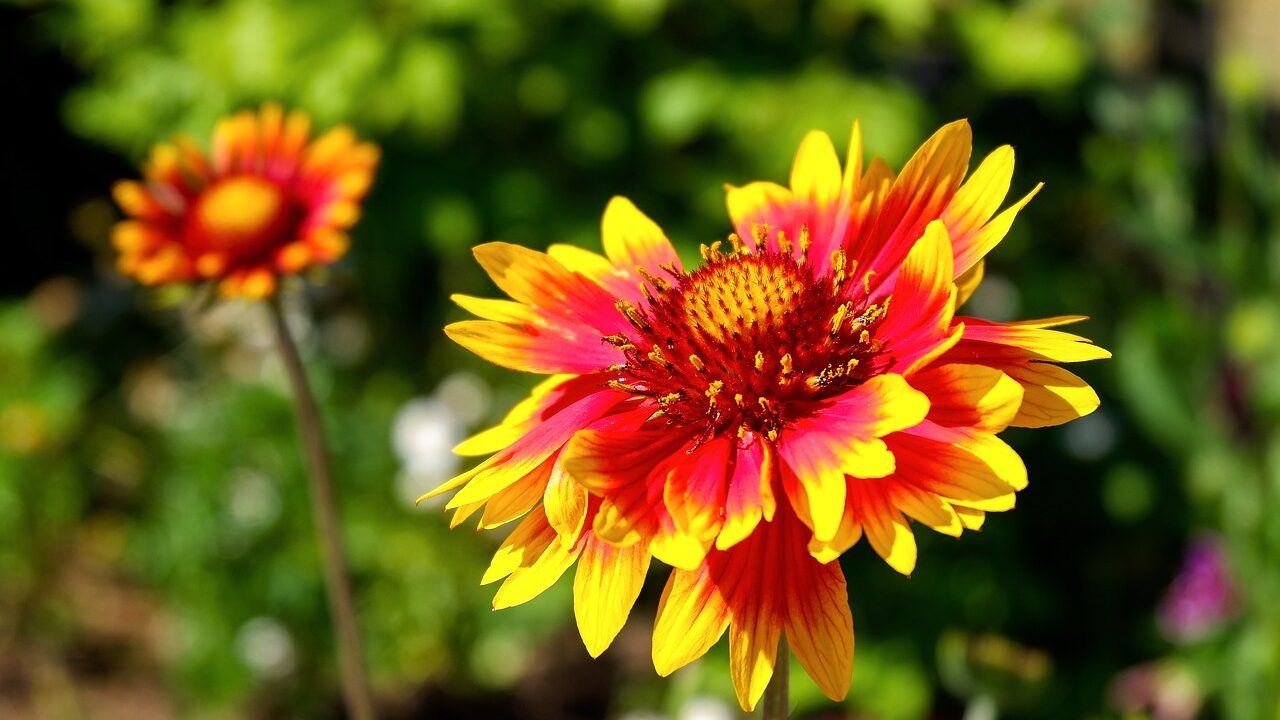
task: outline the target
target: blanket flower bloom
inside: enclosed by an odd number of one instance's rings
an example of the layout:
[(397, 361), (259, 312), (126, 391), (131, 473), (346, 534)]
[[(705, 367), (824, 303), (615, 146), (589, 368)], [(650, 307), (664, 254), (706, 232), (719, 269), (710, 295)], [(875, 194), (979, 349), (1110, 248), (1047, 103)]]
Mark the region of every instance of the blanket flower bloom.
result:
[(880, 159), (863, 166), (859, 124), (855, 123), (844, 169), (828, 136), (809, 133), (798, 150), (788, 187), (763, 182), (728, 188), (727, 205), (736, 232), (702, 249), (702, 264), (687, 270), (658, 226), (624, 198), (610, 201), (601, 224), (605, 255), (556, 244), (545, 254), (498, 242), (479, 246), (474, 255), (510, 301), (454, 296), (460, 306), (481, 318), (448, 326), (449, 337), (492, 363), (550, 376), (499, 425), (464, 441), (457, 452), (490, 457), (428, 495), (451, 491), (455, 525), (478, 512), (483, 530), (520, 520), (498, 550), (482, 582), (503, 581), (493, 600), (496, 608), (523, 603), (545, 590), (575, 562), (574, 610), (587, 651), (597, 656), (612, 642), (637, 598), (652, 556), (673, 567), (658, 609), (652, 648), (655, 669), (664, 676), (698, 658), (728, 631), (733, 682), (743, 709), (753, 708), (772, 675), (782, 633), (803, 667), (828, 697), (842, 699), (850, 683), (854, 642), (846, 583), (836, 558), (863, 538), (894, 569), (909, 575), (917, 559), (911, 520), (950, 536), (981, 527), (987, 512), (1009, 510), (1028, 480), (1021, 459), (996, 434), (1008, 426), (1041, 427), (1066, 422), (1095, 410), (1099, 399), (1084, 381), (1056, 364), (1104, 358), (1110, 354), (1079, 336), (1053, 329), (1079, 316), (999, 324), (955, 313), (981, 279), (983, 261), (1039, 187), (997, 214), (1010, 185), (1014, 152), (1006, 146), (992, 152), (965, 182), (971, 147), (971, 130), (963, 120), (940, 129), (896, 175)]
[(220, 121), (214, 131), (212, 149), (208, 156), (188, 137), (156, 145), (143, 169), (143, 181), (119, 181), (113, 188), (114, 197), (128, 218), (114, 226), (111, 239), (119, 254), (118, 269), (148, 286), (204, 280), (215, 281), (222, 295), (261, 298), (274, 294), (280, 274), (297, 274), (313, 266), (331, 263), (345, 254), (350, 243), (346, 231), (359, 219), (360, 203), (371, 183), (380, 153), (374, 145), (359, 141), (348, 127), (338, 127), (311, 141), (310, 118), (297, 110), (286, 115), (280, 106), (266, 103), (259, 112), (243, 111)]

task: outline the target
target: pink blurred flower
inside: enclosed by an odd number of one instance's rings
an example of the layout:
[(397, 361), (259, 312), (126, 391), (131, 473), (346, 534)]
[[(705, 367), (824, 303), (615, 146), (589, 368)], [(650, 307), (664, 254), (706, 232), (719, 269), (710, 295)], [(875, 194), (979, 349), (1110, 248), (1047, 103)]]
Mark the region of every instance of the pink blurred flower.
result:
[(1189, 546), (1181, 570), (1169, 588), (1158, 610), (1158, 621), (1162, 634), (1172, 642), (1184, 644), (1194, 642), (1204, 638), (1235, 617), (1237, 612), (1237, 594), (1221, 539), (1211, 536), (1195, 540)]

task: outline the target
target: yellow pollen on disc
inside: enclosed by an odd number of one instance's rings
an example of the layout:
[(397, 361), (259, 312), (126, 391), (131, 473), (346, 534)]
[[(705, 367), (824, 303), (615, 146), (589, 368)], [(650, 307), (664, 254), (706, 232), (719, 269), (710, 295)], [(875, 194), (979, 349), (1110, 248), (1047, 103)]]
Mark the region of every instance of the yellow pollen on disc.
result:
[(787, 321), (787, 315), (799, 307), (805, 288), (805, 280), (796, 266), (790, 263), (757, 262), (755, 256), (748, 255), (708, 266), (694, 275), (683, 295), (684, 314), (689, 326), (700, 330), (709, 337), (722, 342), (728, 341), (734, 336), (771, 328)]
[(223, 180), (206, 191), (199, 199), (195, 212), (202, 236), (210, 248), (236, 254), (242, 254), (265, 249), (279, 240), (286, 218), (286, 199), (281, 188), (271, 181), (253, 175), (242, 175)]

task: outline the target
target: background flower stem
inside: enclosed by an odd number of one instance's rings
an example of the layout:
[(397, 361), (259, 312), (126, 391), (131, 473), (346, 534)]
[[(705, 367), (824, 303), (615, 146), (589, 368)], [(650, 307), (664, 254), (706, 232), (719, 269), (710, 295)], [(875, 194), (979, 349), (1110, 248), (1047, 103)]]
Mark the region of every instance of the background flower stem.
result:
[(345, 704), (352, 720), (371, 720), (375, 717), (363, 659), (350, 579), (341, 537), (330, 461), (319, 412), (296, 344), (288, 327), (278, 298), (273, 298), (268, 305), (276, 333), (278, 351), (293, 393), (299, 431), (306, 455), (314, 516), (321, 547), (330, 612), (337, 637), (338, 657)]
[(763, 697), (763, 720), (785, 720), (789, 713), (789, 683), (790, 653), (785, 634), (780, 637), (774, 671)]

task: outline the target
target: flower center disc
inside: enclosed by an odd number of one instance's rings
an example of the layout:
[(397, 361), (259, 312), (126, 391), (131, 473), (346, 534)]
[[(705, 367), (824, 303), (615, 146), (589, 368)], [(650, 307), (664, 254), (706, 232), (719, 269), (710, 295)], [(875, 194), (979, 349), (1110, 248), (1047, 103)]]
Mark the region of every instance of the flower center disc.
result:
[(714, 246), (703, 251), (708, 262), (691, 274), (668, 270), (675, 282), (651, 276), (645, 290), (651, 301), (643, 311), (621, 301), (618, 306), (637, 332), (603, 338), (621, 349), (628, 361), (614, 368), (619, 374), (611, 386), (655, 400), (669, 421), (700, 427), (708, 436), (723, 431), (756, 431), (774, 437), (787, 418), (804, 411), (800, 404), (834, 395), (883, 370), (880, 344), (874, 340), (874, 329), (884, 317), (887, 303), (869, 304), (861, 287), (848, 282), (842, 270), (817, 277), (804, 260), (786, 252), (767, 251), (722, 253)]
[(710, 339), (723, 343), (755, 334), (770, 334), (788, 321), (787, 315), (800, 308), (807, 285), (801, 268), (790, 262), (770, 262), (775, 258), (759, 255), (746, 255), (731, 261), (712, 264), (700, 269), (691, 275), (680, 296), (688, 326), (701, 332)]
[(222, 180), (207, 190), (198, 200), (194, 215), (197, 226), (196, 230), (209, 250), (227, 253), (235, 258), (260, 254), (271, 249), (285, 240), (290, 224), (289, 204), (282, 189), (275, 183), (257, 176), (241, 175)]

